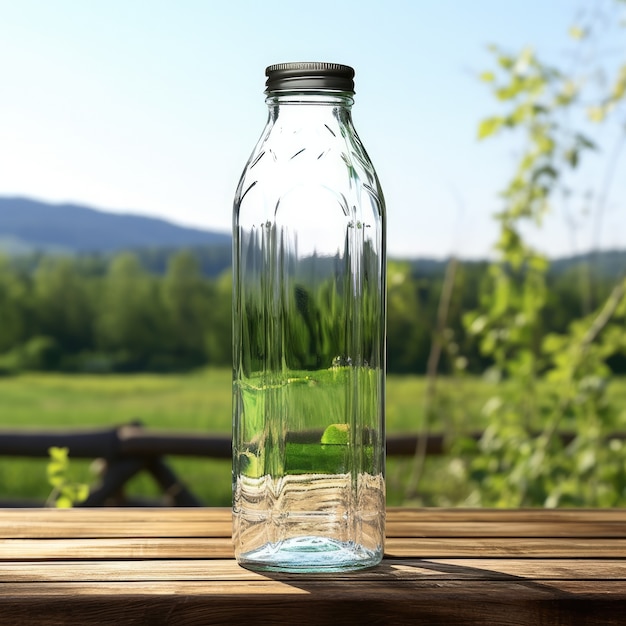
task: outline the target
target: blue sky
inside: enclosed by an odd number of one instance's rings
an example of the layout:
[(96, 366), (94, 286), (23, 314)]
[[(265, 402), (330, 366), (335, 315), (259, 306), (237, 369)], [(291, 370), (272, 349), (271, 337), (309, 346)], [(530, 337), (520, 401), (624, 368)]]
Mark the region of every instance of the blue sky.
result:
[[(500, 207), (497, 196), (514, 164), (510, 140), (476, 141), (478, 120), (497, 111), (496, 102), (475, 76), (491, 64), (485, 45), (493, 42), (513, 51), (531, 44), (543, 58), (561, 60), (571, 44), (566, 31), (575, 20), (578, 3), (573, 0), (438, 0), (433, 2), (389, 0), (235, 2), (110, 0), (106, 2), (0, 0), (0, 194), (27, 196), (50, 201), (73, 201), (111, 210), (159, 216), (181, 224), (230, 231), (232, 198), (242, 169), (265, 123), (264, 67), (272, 63), (313, 59), (345, 63), (356, 67), (355, 125), (379, 173), (387, 201), (389, 252), (395, 256), (487, 256), (497, 232), (491, 216)], [(538, 246), (555, 256), (587, 249), (591, 243), (592, 217), (576, 216), (578, 228), (574, 234), (558, 205), (539, 235), (532, 235)], [(626, 175), (616, 177), (603, 219), (600, 245), (626, 248)], [(592, 182), (602, 177), (600, 165), (586, 173)], [(625, 60), (626, 41), (615, 41)], [(626, 158), (618, 166), (626, 172)]]

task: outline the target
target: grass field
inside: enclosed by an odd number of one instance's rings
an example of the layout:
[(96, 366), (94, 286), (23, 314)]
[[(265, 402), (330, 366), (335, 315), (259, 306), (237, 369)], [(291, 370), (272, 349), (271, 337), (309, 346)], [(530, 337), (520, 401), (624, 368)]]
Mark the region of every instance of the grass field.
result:
[[(206, 369), (183, 375), (115, 375), (105, 376), (46, 374), (28, 374), (0, 379), (0, 427), (39, 428), (105, 426), (121, 425), (139, 419), (148, 428), (201, 431), (207, 433), (231, 433), (231, 375), (229, 369)], [(387, 433), (416, 432), (427, 428), (432, 432), (454, 432), (482, 428), (481, 407), (495, 391), (495, 386), (481, 379), (470, 378), (459, 381), (441, 379), (438, 383), (439, 409), (432, 423), (426, 426), (423, 407), (425, 379), (415, 376), (389, 376), (387, 383)], [(228, 506), (231, 498), (230, 462), (217, 460), (172, 458), (167, 461), (191, 489), (205, 504)], [(46, 461), (6, 458), (0, 458), (0, 500), (27, 497), (45, 500), (50, 490), (46, 478)], [(466, 488), (455, 467), (454, 458), (428, 458), (420, 484), (420, 498), (412, 504), (452, 506), (462, 504)], [(412, 459), (389, 459), (387, 475), (388, 501), (390, 505), (403, 503), (406, 483), (413, 464)], [(158, 493), (149, 476), (138, 476), (129, 486), (129, 493), (152, 497)], [(78, 480), (92, 483), (95, 479), (87, 462), (71, 460), (72, 474)], [(619, 380), (611, 388), (614, 401), (626, 406), (626, 381)]]

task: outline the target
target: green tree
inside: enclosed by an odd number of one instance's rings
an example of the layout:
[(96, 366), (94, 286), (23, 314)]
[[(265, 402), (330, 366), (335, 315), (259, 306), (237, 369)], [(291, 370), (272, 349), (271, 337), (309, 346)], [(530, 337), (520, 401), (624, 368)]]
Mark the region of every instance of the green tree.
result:
[(203, 361), (205, 354), (205, 336), (211, 323), (212, 303), (212, 293), (208, 281), (202, 277), (197, 259), (190, 251), (184, 250), (169, 258), (166, 274), (161, 284), (161, 290), (166, 322), (165, 339), (169, 344), (168, 348), (177, 359), (188, 364), (198, 364)]
[[(388, 265), (388, 280), (387, 305), (388, 309), (387, 342), (389, 370), (397, 372), (416, 372), (421, 363), (422, 367), (420, 374), (424, 372), (429, 343), (434, 329), (433, 320), (428, 318), (425, 307), (421, 305), (419, 299), (418, 288), (412, 276), (410, 265), (406, 262), (390, 261)], [(431, 287), (434, 281), (430, 281)]]
[(122, 253), (114, 258), (104, 279), (99, 300), (98, 315), (96, 323), (98, 343), (99, 347), (106, 352), (113, 354), (121, 367), (141, 368), (156, 363), (155, 353), (162, 352), (164, 321), (165, 312), (161, 303), (157, 280), (142, 268), (136, 256), (130, 253)]
[(88, 279), (80, 273), (77, 262), (67, 257), (43, 257), (34, 274), (33, 285), (33, 301), (38, 327), (37, 334), (53, 338), (64, 353), (73, 353), (92, 348), (94, 340), (93, 323), (93, 297)]
[[(483, 73), (482, 79), (493, 86), (493, 93), (505, 109), (503, 114), (484, 119), (479, 128), (479, 138), (486, 138), (506, 129), (517, 131), (523, 139), (524, 148), (513, 176), (502, 193), (503, 207), (497, 217), (500, 227), (496, 261), (489, 267), (489, 282), (478, 310), (466, 316), (467, 329), (478, 339), (482, 352), (493, 361), (492, 377), (510, 380), (509, 393), (493, 396), (484, 408), (491, 421), (478, 447), (479, 455), (469, 464), (470, 478), (475, 482), (474, 503), (493, 506), (568, 505), (613, 506), (626, 504), (626, 476), (621, 442), (606, 440), (616, 421), (616, 408), (609, 405), (605, 392), (611, 376), (606, 360), (626, 347), (626, 279), (620, 279), (604, 303), (570, 323), (565, 334), (546, 333), (544, 315), (548, 305), (547, 273), (549, 260), (526, 242), (523, 233), (527, 225), (540, 225), (557, 191), (570, 193), (571, 174), (595, 145), (588, 135), (588, 122), (574, 126), (580, 107), (584, 105), (590, 121), (598, 123), (612, 118), (624, 119), (626, 88), (626, 63), (620, 64), (607, 90), (598, 90), (587, 73), (572, 75), (544, 64), (529, 48), (514, 56), (493, 47), (497, 70)], [(591, 24), (570, 29), (570, 34), (580, 43), (592, 34)], [(551, 385), (549, 399), (539, 404), (536, 391), (540, 383)], [(564, 441), (558, 431), (565, 427), (574, 428), (573, 441)], [(606, 196), (606, 188), (595, 193), (600, 199)], [(620, 129), (620, 142), (624, 142), (624, 128)], [(606, 164), (611, 172), (615, 162)]]
[(30, 316), (30, 308), (28, 304), (28, 285), (26, 279), (13, 268), (7, 259), (0, 257), (0, 354), (14, 348), (26, 339), (29, 330)]
[(206, 357), (209, 363), (216, 365), (232, 365), (232, 273), (229, 268), (213, 281), (210, 293), (210, 301), (211, 305), (209, 319), (204, 339)]

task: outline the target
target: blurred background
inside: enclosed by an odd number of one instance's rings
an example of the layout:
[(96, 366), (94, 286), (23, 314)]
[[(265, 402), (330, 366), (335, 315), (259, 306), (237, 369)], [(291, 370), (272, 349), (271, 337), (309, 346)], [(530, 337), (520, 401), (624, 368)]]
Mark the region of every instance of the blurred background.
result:
[[(285, 61), (326, 61), (350, 64), (356, 69), (355, 125), (377, 169), (387, 200), (389, 269), (388, 380), (388, 432), (420, 434), (413, 454), (389, 460), (389, 504), (464, 506), (617, 506), (626, 503), (626, 472), (622, 434), (626, 429), (626, 351), (624, 277), (626, 266), (626, 3), (621, 0), (473, 2), (286, 2), (99, 2), (1, 2), (0, 71), (4, 90), (0, 103), (0, 425), (1, 429), (112, 426), (140, 419), (146, 427), (228, 434), (230, 427), (230, 236), (232, 200), (241, 171), (265, 123), (264, 68)], [(0, 498), (50, 498), (49, 459), (26, 460), (0, 455)], [(229, 462), (172, 458), (176, 472), (206, 504), (230, 504)], [(159, 496), (158, 488), (140, 472), (126, 487), (133, 493)], [(91, 464), (76, 460), (70, 481), (94, 483)], [(428, 434), (444, 437), (442, 454), (428, 454)]]

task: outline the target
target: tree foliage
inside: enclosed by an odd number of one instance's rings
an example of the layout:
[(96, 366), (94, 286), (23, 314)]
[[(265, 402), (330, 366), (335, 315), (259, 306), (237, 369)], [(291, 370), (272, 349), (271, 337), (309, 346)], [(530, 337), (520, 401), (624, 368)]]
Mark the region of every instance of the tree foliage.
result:
[[(586, 302), (582, 313), (560, 332), (550, 332), (545, 323), (549, 299), (547, 275), (549, 260), (528, 244), (522, 233), (529, 223), (540, 225), (558, 191), (567, 191), (571, 172), (578, 168), (588, 152), (597, 149), (588, 132), (591, 123), (605, 122), (612, 117), (625, 121), (626, 62), (618, 66), (606, 89), (599, 89), (587, 73), (572, 75), (543, 63), (530, 48), (513, 56), (493, 47), (495, 69), (481, 75), (505, 111), (480, 123), (477, 136), (482, 139), (510, 129), (522, 137), (524, 147), (512, 177), (502, 192), (502, 210), (496, 215), (501, 229), (496, 246), (497, 259), (489, 268), (489, 281), (477, 309), (464, 317), (467, 330), (478, 339), (482, 354), (493, 361), (490, 374), (496, 378), (513, 380), (515, 394), (493, 396), (484, 408), (491, 421), (468, 464), (469, 477), (474, 483), (473, 503), (494, 506), (568, 505), (613, 506), (626, 504), (626, 469), (623, 462), (623, 443), (606, 439), (617, 424), (618, 408), (608, 404), (606, 393), (611, 373), (609, 360), (624, 349), (626, 338), (626, 280), (623, 273), (606, 298), (595, 307)], [(570, 32), (579, 44), (592, 35), (592, 23), (572, 28)], [(538, 403), (537, 386), (541, 381), (550, 385), (549, 401)], [(558, 432), (565, 427), (573, 428), (573, 439), (564, 441)], [(579, 113), (582, 106), (588, 121)], [(598, 190), (601, 199), (607, 190)]]
[[(0, 259), (0, 372), (27, 369), (104, 372), (149, 370), (158, 371), (184, 370), (206, 364), (225, 366), (231, 365), (231, 270), (209, 277), (201, 272), (201, 259), (190, 249), (170, 254), (163, 273), (151, 272), (135, 253), (121, 253), (105, 263), (82, 257), (39, 257), (36, 262)], [(444, 286), (444, 263), (391, 261), (388, 272), (388, 370), (400, 373), (426, 373), (433, 338), (444, 346), (437, 368), (440, 373), (452, 373), (460, 367), (476, 373), (493, 363), (494, 357), (480, 352), (480, 341), (463, 325), (465, 312), (478, 308), (480, 295), (487, 287), (487, 264), (483, 262), (459, 262), (454, 278), (443, 337), (437, 321), (439, 302)], [(543, 326), (548, 332), (564, 332), (580, 310), (578, 268), (574, 262), (554, 274), (547, 274), (548, 295), (543, 312)], [(605, 268), (593, 276), (597, 293), (607, 297), (611, 289), (611, 273)], [(626, 371), (626, 357), (611, 364), (615, 371)], [(484, 322), (475, 315), (473, 328)]]

